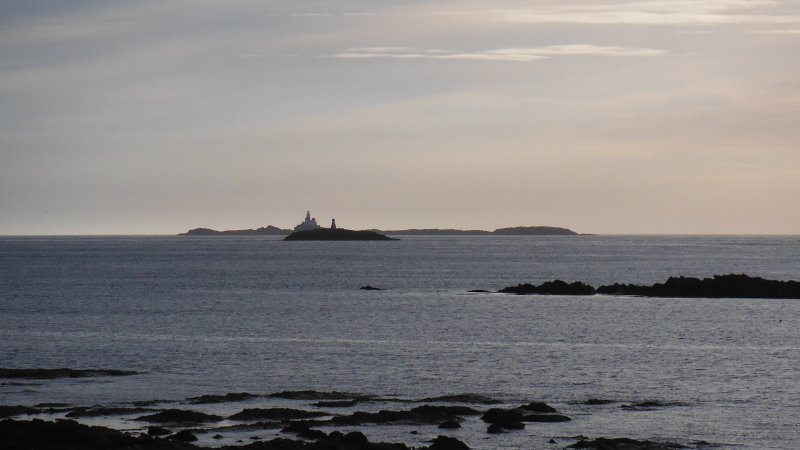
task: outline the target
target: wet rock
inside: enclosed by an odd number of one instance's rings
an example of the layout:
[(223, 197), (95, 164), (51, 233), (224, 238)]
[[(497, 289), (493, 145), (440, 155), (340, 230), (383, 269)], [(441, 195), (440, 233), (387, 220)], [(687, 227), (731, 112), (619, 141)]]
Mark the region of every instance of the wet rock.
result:
[(487, 433), (492, 434), (496, 434), (505, 433), (508, 431), (500, 425), (498, 424), (491, 424), (487, 429)]
[(363, 402), (369, 401), (371, 399), (368, 397), (364, 397), (351, 400), (342, 400), (324, 401), (320, 401), (312, 404), (312, 406), (319, 407), (350, 407), (355, 406)]
[(152, 440), (150, 436), (136, 437), (114, 430), (102, 427), (92, 427), (69, 420), (59, 420), (52, 422), (35, 419), (29, 421), (7, 420), (0, 421), (0, 442), (4, 449), (46, 449), (50, 450), (85, 449), (97, 449), (110, 450), (132, 448), (143, 443), (148, 439)]
[(558, 411), (551, 406), (543, 402), (531, 402), (531, 403), (518, 407), (521, 409), (528, 411), (539, 413), (554, 413)]
[(537, 286), (526, 283), (504, 288), (498, 291), (501, 293), (509, 293), (521, 295), (537, 294), (542, 295), (595, 295), (595, 290), (592, 286), (579, 282), (567, 283), (561, 280), (556, 280), (543, 283)]
[(10, 405), (0, 405), (0, 418), (8, 418), (16, 416), (36, 414), (40, 412), (40, 411), (34, 408), (18, 405), (14, 406)]
[(310, 430), (310, 424), (303, 422), (294, 422), (279, 430), (284, 433), (299, 433)]
[(367, 285), (360, 287), (361, 290), (378, 291), (383, 290), (383, 289), (371, 286), (372, 285)]
[(221, 439), (223, 439), (223, 436), (220, 434), (215, 434), (212, 438), (216, 440)]
[(396, 411), (382, 410), (377, 413), (358, 412), (345, 416), (338, 416), (331, 419), (331, 422), (340, 425), (358, 425), (367, 423), (384, 424), (394, 423), (395, 424), (411, 424), (415, 425), (424, 424), (438, 424), (449, 421), (457, 421), (459, 415), (476, 415), (481, 413), (469, 407), (451, 406), (441, 406), (423, 405), (407, 411)]
[(148, 429), (147, 434), (151, 436), (164, 436), (172, 434), (172, 431), (166, 428), (158, 426), (149, 426), (147, 427)]
[(605, 439), (601, 437), (594, 440), (581, 440), (576, 443), (569, 446), (567, 448), (602, 450), (663, 450), (681, 448), (686, 448), (685, 446), (675, 443), (667, 443), (648, 441), (642, 441), (626, 438)]
[(302, 400), (342, 400), (360, 398), (366, 397), (363, 395), (335, 391), (331, 392), (320, 392), (312, 390), (304, 390), (302, 391), (286, 391), (270, 394), (269, 397)]
[(456, 429), (461, 428), (461, 426), (459, 422), (455, 421), (447, 421), (438, 425), (438, 428), (445, 429)]
[(489, 293), (489, 291), (488, 290), (480, 289), (475, 289), (467, 291), (470, 293)]
[(229, 393), (225, 395), (205, 395), (197, 397), (194, 397), (187, 399), (190, 404), (209, 404), (233, 402), (237, 402), (259, 397), (259, 395), (252, 394), (245, 392), (241, 392), (239, 393)]
[(447, 395), (443, 396), (426, 398), (421, 400), (421, 402), (437, 402), (460, 403), (483, 404), (489, 405), (490, 404), (501, 404), (503, 402), (481, 394), (463, 393), (465, 394)]
[(533, 414), (531, 415), (526, 415), (520, 420), (526, 422), (564, 422), (571, 421), (571, 418), (563, 415), (557, 414)]
[(441, 435), (431, 441), (432, 443), (428, 448), (432, 450), (469, 450), (469, 447), (464, 443), (458, 439), (446, 436)]
[(66, 417), (71, 418), (92, 417), (96, 417), (140, 413), (152, 411), (152, 409), (140, 408), (112, 407), (93, 407), (89, 408), (77, 408), (66, 414)]
[(125, 376), (138, 374), (140, 372), (109, 369), (81, 369), (59, 368), (52, 369), (40, 368), (21, 369), (5, 368), (0, 368), (0, 378), (25, 379), (45, 379), (68, 378), (79, 378), (101, 376)]
[(325, 416), (331, 414), (324, 412), (307, 411), (288, 408), (269, 408), (265, 409), (259, 408), (249, 408), (229, 417), (230, 419), (243, 421), (268, 419), (269, 420), (291, 420), (311, 418)]
[(259, 436), (252, 436), (248, 439), (255, 440), (260, 440), (263, 439)]
[(521, 421), (525, 415), (520, 411), (516, 409), (512, 409), (490, 408), (480, 419), (488, 423), (515, 422)]
[(321, 430), (309, 429), (301, 432), (297, 434), (298, 437), (306, 439), (318, 440), (325, 439), (329, 436)]
[(369, 443), (367, 437), (363, 433), (357, 431), (349, 432), (341, 438), (341, 442), (347, 444), (353, 445), (357, 447), (361, 447), (365, 446)]
[(548, 442), (548, 443), (553, 444), (557, 443), (556, 442), (555, 440), (551, 438)]
[(142, 416), (133, 420), (155, 423), (197, 423), (214, 422), (222, 420), (220, 416), (193, 411), (174, 409), (167, 409), (151, 415)]
[(182, 430), (165, 438), (168, 439), (184, 442), (193, 442), (199, 440), (191, 431), (187, 430)]

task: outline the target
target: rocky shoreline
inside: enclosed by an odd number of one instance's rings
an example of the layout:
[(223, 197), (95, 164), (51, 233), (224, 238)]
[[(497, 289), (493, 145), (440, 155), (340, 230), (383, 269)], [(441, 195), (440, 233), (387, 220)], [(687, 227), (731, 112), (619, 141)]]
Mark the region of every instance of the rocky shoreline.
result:
[[(745, 274), (730, 274), (726, 275), (715, 275), (711, 278), (701, 279), (683, 276), (671, 277), (664, 283), (656, 283), (650, 286), (617, 283), (596, 288), (581, 282), (567, 283), (561, 280), (550, 281), (537, 285), (526, 283), (500, 289), (497, 293), (508, 293), (522, 295), (538, 294), (543, 295), (592, 295), (596, 294), (615, 295), (627, 295), (647, 297), (676, 298), (742, 298), (765, 299), (800, 299), (800, 282), (790, 281), (770, 280), (758, 277), (752, 277)], [(474, 290), (473, 292), (489, 292), (482, 290)]]
[[(259, 398), (267, 398), (298, 401), (305, 404), (303, 409), (282, 407), (260, 408), (246, 407), (226, 417), (191, 409), (154, 407), (154, 402), (135, 402), (140, 406), (128, 407), (95, 405), (91, 407), (0, 406), (0, 448), (11, 450), (62, 450), (85, 449), (110, 450), (183, 450), (211, 448), (269, 450), (407, 450), (411, 448), (442, 450), (464, 450), (470, 448), (467, 442), (446, 434), (468, 422), (474, 427), (477, 419), (485, 428), (486, 436), (507, 433), (515, 433), (531, 424), (569, 422), (574, 420), (547, 403), (535, 401), (516, 406), (501, 407), (502, 401), (478, 394), (463, 394), (417, 399), (402, 399), (344, 392), (285, 391), (264, 395), (241, 392), (188, 398), (180, 404), (193, 405), (208, 405), (249, 402)], [(593, 439), (580, 435), (569, 437), (553, 436), (547, 445), (551, 448), (609, 449), (614, 450), (660, 450), (678, 448), (701, 448), (711, 445), (705, 442), (683, 443), (632, 439), (624, 437), (609, 439), (601, 437)], [(364, 433), (353, 430), (354, 425), (366, 430), (374, 426), (405, 426), (429, 428), (426, 434), (437, 436), (424, 441), (422, 446), (410, 447), (405, 443), (370, 442)], [(143, 424), (135, 430), (121, 430), (79, 423), (80, 418), (126, 416), (126, 420)], [(341, 414), (316, 408), (345, 408), (367, 403), (374, 404), (384, 403), (417, 404), (400, 410), (356, 411)], [(217, 441), (234, 433), (250, 435), (249, 442), (239, 438), (234, 445), (203, 446), (196, 444), (199, 435), (210, 436)], [(25, 416), (47, 414), (66, 413), (66, 418), (25, 420)], [(607, 405), (618, 402), (611, 400), (589, 399), (583, 405)], [(672, 403), (652, 401), (646, 403), (647, 408), (672, 407)], [(272, 440), (262, 437), (265, 430), (274, 434)], [(623, 404), (613, 407), (632, 408), (636, 405)]]

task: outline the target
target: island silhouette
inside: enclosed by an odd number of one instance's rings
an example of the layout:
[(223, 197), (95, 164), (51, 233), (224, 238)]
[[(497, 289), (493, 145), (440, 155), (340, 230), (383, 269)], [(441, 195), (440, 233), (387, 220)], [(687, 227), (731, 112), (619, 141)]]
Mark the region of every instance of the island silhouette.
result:
[[(566, 228), (546, 226), (518, 226), (516, 227), (500, 228), (493, 231), (479, 230), (444, 229), (420, 229), (386, 230), (373, 229), (363, 230), (383, 235), (432, 236), (479, 236), (484, 235), (507, 236), (576, 236), (581, 234)], [(333, 218), (331, 228), (324, 228), (317, 224), (316, 220), (307, 212), (305, 220), (292, 229), (283, 229), (271, 225), (255, 229), (230, 230), (220, 231), (207, 228), (196, 228), (178, 235), (199, 236), (235, 235), (240, 236), (244, 235), (289, 236), (294, 232), (320, 230), (343, 230), (337, 228)], [(314, 236), (337, 235), (328, 233), (319, 233)]]

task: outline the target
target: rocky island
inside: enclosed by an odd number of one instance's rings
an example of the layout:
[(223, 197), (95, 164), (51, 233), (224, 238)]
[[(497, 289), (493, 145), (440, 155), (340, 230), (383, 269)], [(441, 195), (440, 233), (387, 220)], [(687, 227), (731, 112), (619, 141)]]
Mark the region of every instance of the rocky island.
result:
[[(440, 236), (577, 236), (581, 234), (566, 228), (545, 226), (519, 226), (517, 227), (500, 228), (493, 231), (479, 230), (444, 229), (417, 229), (395, 230), (383, 230), (373, 229), (368, 231), (380, 234), (387, 235)], [(259, 235), (284, 236), (289, 235), (293, 232), (309, 230), (323, 229), (307, 211), (305, 219), (292, 230), (279, 228), (271, 225), (255, 229), (232, 230), (220, 231), (207, 228), (196, 228), (178, 235), (199, 236), (212, 236), (223, 235), (246, 236)], [(376, 240), (371, 238), (358, 238), (357, 240)], [(355, 240), (353, 239), (336, 239), (340, 240)]]
[(285, 241), (332, 240), (374, 240), (393, 241), (398, 240), (373, 231), (365, 230), (360, 231), (335, 228), (320, 228), (312, 230), (303, 230), (294, 232), (284, 238)]
[(497, 292), (524, 295), (534, 294), (545, 295), (591, 295), (598, 294), (669, 298), (742, 298), (765, 299), (800, 299), (800, 282), (790, 281), (770, 280), (758, 277), (752, 277), (745, 274), (729, 274), (727, 275), (715, 275), (711, 278), (700, 279), (692, 277), (669, 277), (665, 283), (656, 283), (650, 286), (616, 283), (612, 285), (604, 285), (596, 288), (580, 282), (567, 283), (561, 280), (547, 281), (538, 286), (526, 283), (501, 289)]

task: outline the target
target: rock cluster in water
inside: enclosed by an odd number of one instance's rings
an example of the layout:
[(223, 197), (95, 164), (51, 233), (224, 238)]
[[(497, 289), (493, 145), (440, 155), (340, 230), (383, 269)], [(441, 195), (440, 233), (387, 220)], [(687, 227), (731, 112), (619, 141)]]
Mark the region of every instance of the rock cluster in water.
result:
[(527, 283), (500, 289), (499, 293), (554, 295), (591, 295), (595, 294), (618, 295), (630, 295), (650, 297), (697, 298), (752, 298), (775, 299), (800, 299), (800, 282), (772, 280), (740, 274), (716, 275), (712, 278), (671, 277), (664, 283), (658, 283), (648, 286), (616, 283), (612, 285), (603, 285), (596, 289), (589, 285), (579, 282), (567, 283), (561, 280), (549, 281), (537, 286)]
[[(295, 435), (299, 439), (276, 438), (269, 440), (253, 435), (249, 444), (221, 447), (225, 449), (288, 450), (409, 450), (403, 443), (371, 443), (364, 434), (346, 429), (355, 426), (384, 425), (435, 426), (443, 430), (460, 428), (466, 416), (477, 416), (488, 425), (487, 434), (512, 433), (534, 422), (563, 422), (572, 420), (544, 402), (532, 402), (511, 408), (490, 407), (482, 411), (462, 404), (493, 405), (503, 402), (482, 395), (463, 394), (434, 397), (416, 400), (381, 397), (343, 392), (285, 391), (267, 395), (269, 397), (319, 402), (311, 406), (349, 402), (350, 407), (362, 402), (425, 403), (407, 410), (370, 412), (356, 411), (342, 416), (323, 411), (286, 408), (246, 408), (228, 418), (196, 411), (173, 409), (149, 410), (153, 413), (134, 420), (152, 423), (136, 435), (103, 427), (89, 426), (67, 419), (54, 421), (6, 419), (0, 422), (0, 448), (12, 450), (69, 450), (82, 449), (113, 450), (182, 450), (205, 449), (194, 444), (198, 434), (213, 434), (213, 439), (222, 439), (225, 432), (256, 432), (260, 430), (274, 430)], [(572, 443), (568, 448), (581, 448), (603, 450), (662, 450), (687, 446), (665, 442), (641, 441), (626, 438), (590, 440), (584, 436), (569, 438)], [(22, 406), (0, 406), (0, 413), (7, 417), (41, 413), (45, 411), (57, 412), (74, 411), (77, 417), (122, 415), (140, 412), (144, 408), (105, 407), (97, 405), (91, 407), (79, 407), (44, 410)], [(186, 399), (189, 404), (236, 402), (266, 396), (240, 392), (223, 395), (207, 395)], [(436, 450), (464, 450), (470, 448), (463, 442), (451, 436), (438, 436), (425, 448)], [(651, 400), (622, 406), (628, 408), (667, 407), (675, 404)], [(225, 420), (242, 423), (215, 427), (212, 423)], [(326, 432), (316, 427), (344, 427), (344, 433), (336, 429)], [(589, 399), (585, 404), (604, 404), (612, 401)], [(687, 445), (695, 448), (710, 445), (701, 441)], [(451, 402), (463, 405), (432, 405), (425, 402), (447, 403)], [(558, 443), (550, 438), (550, 444)]]

